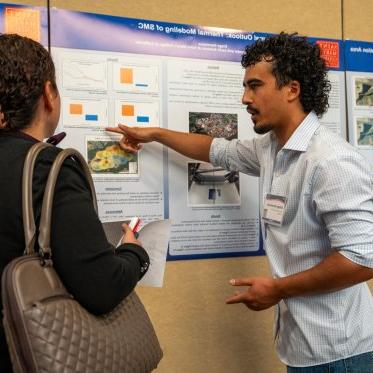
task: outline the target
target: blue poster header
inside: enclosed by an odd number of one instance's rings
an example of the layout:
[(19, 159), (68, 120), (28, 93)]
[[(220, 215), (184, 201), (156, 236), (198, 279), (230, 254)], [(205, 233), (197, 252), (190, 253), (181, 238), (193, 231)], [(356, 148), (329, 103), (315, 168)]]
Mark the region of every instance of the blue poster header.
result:
[[(142, 54), (239, 62), (246, 46), (250, 46), (256, 41), (272, 34), (267, 33), (253, 32), (224, 28), (199, 26), (120, 17), (90, 13), (70, 11), (61, 9), (51, 8), (50, 13), (50, 25), (51, 45), (55, 47)], [(30, 37), (46, 46), (48, 42), (48, 25), (47, 8), (12, 4), (0, 4), (0, 32), (5, 33), (16, 33)], [(309, 40), (320, 45), (323, 57), (325, 58), (330, 69), (337, 70), (344, 70), (343, 51), (343, 43), (339, 40), (310, 38)]]
[(357, 41), (345, 41), (346, 65), (346, 71), (373, 72), (373, 43), (369, 42)]
[[(52, 46), (77, 49), (83, 49), (167, 56), (239, 62), (246, 46), (252, 45), (256, 41), (272, 34), (267, 33), (251, 32), (232, 29), (191, 25), (127, 18), (57, 9), (52, 9), (51, 24)], [(344, 70), (343, 53), (343, 45), (341, 41), (332, 39), (322, 39), (310, 38), (309, 40), (320, 45), (323, 56), (331, 70)]]
[(260, 38), (264, 38), (267, 34), (241, 31), (222, 28), (206, 27), (119, 17), (70, 11), (57, 9), (52, 9), (51, 18), (51, 33), (52, 37), (51, 44), (56, 47), (110, 51), (128, 53), (147, 54), (167, 56), (230, 61), (240, 61), (246, 45), (251, 44)]

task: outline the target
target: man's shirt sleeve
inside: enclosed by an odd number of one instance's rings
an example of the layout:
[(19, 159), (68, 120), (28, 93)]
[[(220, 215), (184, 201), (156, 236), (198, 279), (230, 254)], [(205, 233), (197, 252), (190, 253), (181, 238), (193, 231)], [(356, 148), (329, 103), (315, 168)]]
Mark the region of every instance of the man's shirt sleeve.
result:
[(347, 258), (356, 263), (368, 267), (373, 267), (373, 180), (372, 171), (364, 158), (355, 152), (347, 155), (329, 158), (319, 165), (315, 173), (313, 185), (313, 200), (316, 210), (316, 215), (323, 220), (328, 231), (331, 247), (337, 250)]
[(219, 166), (227, 170), (238, 171), (255, 176), (259, 176), (260, 172), (260, 151), (257, 143), (257, 139), (245, 140), (233, 140), (229, 141), (223, 138), (215, 138), (212, 143), (210, 149), (210, 162), (215, 166)]

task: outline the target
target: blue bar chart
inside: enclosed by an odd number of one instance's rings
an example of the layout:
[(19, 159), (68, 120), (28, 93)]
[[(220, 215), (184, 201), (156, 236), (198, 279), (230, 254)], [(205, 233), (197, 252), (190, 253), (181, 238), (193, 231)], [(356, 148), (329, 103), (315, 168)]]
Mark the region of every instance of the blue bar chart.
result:
[(63, 117), (64, 127), (80, 127), (78, 126), (87, 127), (100, 127), (107, 126), (108, 120), (108, 105), (107, 100), (103, 99), (86, 99), (63, 97), (62, 100), (62, 113)]
[(116, 124), (121, 123), (130, 126), (159, 126), (159, 101), (147, 102), (138, 102), (122, 100), (117, 100), (116, 103), (115, 118)]

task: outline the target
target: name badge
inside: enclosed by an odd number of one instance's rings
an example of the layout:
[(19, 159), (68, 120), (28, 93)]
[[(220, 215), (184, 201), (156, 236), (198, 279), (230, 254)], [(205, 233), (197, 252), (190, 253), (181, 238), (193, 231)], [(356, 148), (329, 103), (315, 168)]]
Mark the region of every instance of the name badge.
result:
[(263, 215), (262, 218), (266, 223), (274, 225), (281, 226), (283, 221), (284, 212), (286, 203), (286, 197), (269, 194), (267, 194), (264, 203)]

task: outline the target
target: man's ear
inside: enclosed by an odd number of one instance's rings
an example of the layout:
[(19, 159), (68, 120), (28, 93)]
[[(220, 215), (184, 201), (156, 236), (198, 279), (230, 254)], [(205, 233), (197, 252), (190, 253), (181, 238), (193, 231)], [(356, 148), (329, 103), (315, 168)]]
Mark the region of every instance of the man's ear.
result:
[(295, 80), (290, 81), (287, 86), (288, 90), (288, 100), (291, 102), (299, 98), (301, 90), (301, 87), (299, 82)]
[(56, 89), (54, 85), (49, 81), (46, 81), (44, 85), (44, 90), (43, 95), (45, 108), (49, 111), (52, 111), (54, 108), (57, 95)]

